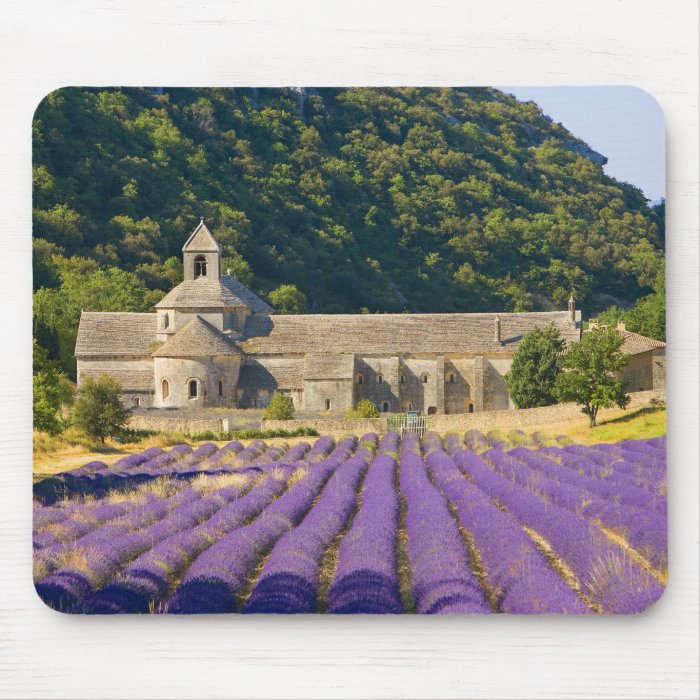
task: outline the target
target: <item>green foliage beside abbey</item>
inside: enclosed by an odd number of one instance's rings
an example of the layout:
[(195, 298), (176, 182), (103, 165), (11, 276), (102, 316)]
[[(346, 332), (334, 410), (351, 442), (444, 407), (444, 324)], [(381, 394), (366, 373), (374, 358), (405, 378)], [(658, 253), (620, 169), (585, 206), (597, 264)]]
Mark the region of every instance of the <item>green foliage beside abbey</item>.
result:
[(371, 419), (380, 417), (380, 412), (376, 405), (368, 399), (361, 399), (358, 403), (355, 409), (348, 409), (345, 417), (348, 419)]
[(572, 401), (581, 405), (581, 411), (589, 418), (589, 427), (595, 427), (599, 409), (616, 407), (625, 408), (630, 401), (619, 375), (629, 361), (629, 355), (621, 351), (624, 340), (613, 328), (595, 328), (583, 334), (580, 342), (572, 344), (562, 360), (562, 371), (557, 378), (556, 393), (560, 401)]
[(181, 280), (180, 249), (202, 214), (224, 249), (224, 267), (254, 291), (294, 309), (313, 312), (510, 311), (564, 308), (572, 288), (587, 317), (613, 304), (626, 308), (650, 293), (663, 263), (663, 206), (651, 210), (640, 190), (605, 176), (599, 156), (530, 103), (522, 103), (494, 89), (318, 89), (301, 94), (290, 89), (167, 89), (160, 96), (143, 89), (67, 89), (53, 92), (40, 103), (33, 122), (34, 145), (35, 335), (68, 372), (80, 310), (150, 310), (154, 302)]
[(263, 419), (270, 420), (292, 420), (294, 416), (294, 405), (291, 397), (281, 394), (275, 394), (263, 411)]
[(537, 328), (526, 334), (514, 354), (511, 368), (504, 378), (510, 396), (517, 408), (531, 408), (557, 404), (556, 386), (557, 378), (561, 371), (561, 355), (565, 346), (556, 327), (551, 324), (543, 328)]

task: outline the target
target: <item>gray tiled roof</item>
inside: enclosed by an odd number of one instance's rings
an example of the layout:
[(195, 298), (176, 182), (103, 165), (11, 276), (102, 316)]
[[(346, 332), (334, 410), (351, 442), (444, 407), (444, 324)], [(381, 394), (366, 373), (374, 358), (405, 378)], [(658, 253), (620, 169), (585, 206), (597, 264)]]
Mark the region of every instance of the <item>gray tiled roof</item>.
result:
[(82, 312), (80, 320), (75, 351), (76, 357), (99, 356), (149, 356), (150, 347), (155, 340), (156, 333), (157, 315), (152, 313), (110, 312)]
[(247, 361), (241, 366), (238, 384), (239, 388), (268, 389), (303, 389), (304, 373), (304, 367), (303, 360), (299, 360), (282, 363), (268, 363), (252, 361)]
[(625, 330), (617, 333), (622, 336), (624, 340), (621, 350), (626, 353), (631, 354), (637, 354), (660, 348), (664, 348), (667, 346), (664, 342)]
[(247, 306), (251, 309), (253, 313), (272, 313), (276, 310), (237, 280), (228, 275), (222, 275), (221, 282)]
[(215, 279), (204, 277), (184, 281), (171, 290), (156, 306), (156, 308), (210, 308), (233, 307), (249, 307), (255, 313), (268, 313), (275, 310), (239, 282), (225, 274), (221, 279)]
[(370, 354), (433, 353), (472, 353), (510, 351), (515, 349), (524, 335), (534, 328), (553, 323), (568, 343), (579, 339), (580, 315), (577, 311), (577, 325), (570, 323), (567, 311), (555, 312), (499, 313), (502, 343), (494, 342), (494, 321), (496, 314), (408, 314), (332, 315), (296, 315), (252, 316), (247, 319), (244, 336), (240, 344), (244, 352), (270, 354), (287, 353)]
[(195, 229), (183, 247), (183, 251), (194, 252), (220, 252), (221, 248), (213, 237), (211, 233), (202, 220)]
[(118, 381), (124, 391), (145, 392), (154, 392), (154, 374), (152, 369), (148, 370), (132, 370), (106, 368), (104, 369), (81, 369), (78, 377), (79, 383), (86, 378), (98, 379), (101, 375), (107, 375)]
[(198, 315), (180, 330), (153, 353), (153, 357), (203, 357), (241, 354), (240, 350), (232, 339), (217, 329)]
[(314, 354), (306, 355), (304, 367), (304, 378), (308, 380), (339, 379), (352, 379), (354, 371), (354, 355), (348, 354)]

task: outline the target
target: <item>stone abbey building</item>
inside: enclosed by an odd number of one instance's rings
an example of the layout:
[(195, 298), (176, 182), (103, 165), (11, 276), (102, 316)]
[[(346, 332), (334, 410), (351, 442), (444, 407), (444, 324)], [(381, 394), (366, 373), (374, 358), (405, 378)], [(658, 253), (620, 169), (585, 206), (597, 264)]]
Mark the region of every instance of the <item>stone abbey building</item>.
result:
[[(108, 374), (121, 383), (127, 407), (177, 408), (218, 406), (248, 408), (265, 406), (276, 392), (290, 395), (297, 409), (312, 411), (346, 410), (367, 397), (383, 412), (417, 410), (428, 414), (465, 413), (513, 408), (503, 378), (510, 367), (513, 353), (524, 335), (536, 327), (553, 323), (568, 344), (581, 338), (581, 316), (570, 299), (567, 311), (490, 314), (479, 313), (332, 315), (282, 315), (232, 277), (221, 272), (222, 250), (202, 220), (183, 247), (184, 280), (157, 304), (155, 313), (82, 312), (75, 351), (79, 386), (85, 378)], [(630, 391), (662, 388), (665, 344), (619, 329), (626, 336), (624, 350), (632, 354), (627, 385)]]

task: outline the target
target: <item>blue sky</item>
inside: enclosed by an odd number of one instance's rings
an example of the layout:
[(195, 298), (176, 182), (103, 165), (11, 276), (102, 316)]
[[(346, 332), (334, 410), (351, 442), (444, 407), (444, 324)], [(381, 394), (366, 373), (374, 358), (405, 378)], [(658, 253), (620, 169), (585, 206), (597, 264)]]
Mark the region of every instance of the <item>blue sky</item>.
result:
[(609, 159), (604, 169), (607, 174), (619, 180), (631, 183), (640, 188), (648, 199), (654, 202), (665, 196), (665, 135), (663, 114), (655, 99), (641, 89), (627, 86), (588, 86), (518, 87), (508, 86), (498, 88), (512, 94), (519, 100), (533, 100), (546, 114)]

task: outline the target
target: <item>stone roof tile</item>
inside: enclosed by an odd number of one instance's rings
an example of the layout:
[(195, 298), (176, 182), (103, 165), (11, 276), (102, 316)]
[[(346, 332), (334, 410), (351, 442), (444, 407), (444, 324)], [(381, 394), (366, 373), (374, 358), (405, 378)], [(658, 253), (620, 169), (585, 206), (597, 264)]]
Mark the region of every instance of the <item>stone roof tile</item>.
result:
[(98, 379), (100, 376), (105, 375), (112, 377), (121, 385), (122, 389), (126, 392), (132, 391), (137, 392), (154, 392), (154, 374), (152, 369), (148, 370), (142, 370), (103, 368), (105, 369), (81, 369), (78, 378), (80, 384), (86, 378)]
[(350, 354), (310, 354), (305, 357), (304, 372), (304, 379), (309, 380), (352, 379), (354, 372), (354, 355)]
[(183, 252), (220, 252), (221, 248), (214, 238), (202, 219), (191, 235), (188, 239), (183, 247)]
[(76, 357), (100, 356), (149, 356), (150, 347), (155, 340), (156, 334), (157, 315), (152, 313), (112, 312), (82, 312), (80, 319), (75, 351)]
[(477, 353), (515, 350), (524, 335), (536, 327), (542, 327), (554, 322), (565, 341), (572, 342), (579, 339), (580, 327), (578, 312), (576, 325), (570, 323), (567, 311), (499, 314), (502, 343), (494, 341), (494, 313), (467, 314), (395, 314), (345, 315), (298, 315), (252, 316), (247, 319), (244, 335), (240, 344), (245, 353), (277, 354), (281, 353), (360, 354), (377, 355), (384, 354)]
[(249, 307), (253, 313), (271, 313), (274, 309), (239, 282), (225, 274), (221, 279), (215, 279), (204, 277), (184, 281), (171, 290), (156, 306), (156, 308), (200, 308)]
[(224, 334), (199, 316), (197, 316), (171, 337), (159, 348), (153, 353), (153, 357), (204, 357), (242, 354), (232, 338)]

